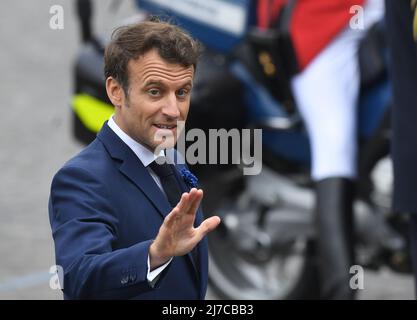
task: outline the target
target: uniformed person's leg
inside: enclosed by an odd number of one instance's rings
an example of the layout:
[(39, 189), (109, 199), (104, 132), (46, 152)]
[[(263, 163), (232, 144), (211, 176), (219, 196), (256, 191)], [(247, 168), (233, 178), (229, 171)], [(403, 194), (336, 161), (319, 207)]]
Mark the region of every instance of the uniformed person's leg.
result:
[[(316, 221), (318, 232), (318, 241), (319, 263), (321, 286), (321, 297), (327, 299), (353, 299), (354, 293), (349, 284), (350, 276), (349, 269), (354, 263), (354, 249), (352, 203), (354, 193), (352, 180), (356, 178), (356, 155), (357, 151), (356, 108), (359, 89), (359, 70), (357, 54), (359, 42), (365, 34), (364, 30), (357, 30), (346, 28), (335, 40), (318, 55), (302, 73), (294, 77), (292, 81), (292, 87), (297, 104), (309, 134), (312, 153), (312, 177), (316, 184)], [(368, 28), (372, 18), (376, 20), (378, 9), (368, 15)], [(384, 11), (379, 11), (380, 18)], [(365, 17), (367, 12), (365, 7)]]
[(414, 271), (415, 290), (416, 296), (417, 298), (417, 213), (413, 213), (411, 217), (410, 222), (410, 230), (411, 250), (411, 255)]
[(394, 103), (392, 114), (392, 153), (394, 176), (393, 210), (400, 213), (405, 212), (412, 214), (411, 225), (411, 244), (414, 267), (414, 274), (417, 279), (417, 199), (416, 195), (417, 185), (417, 132), (416, 128), (417, 118), (417, 52), (416, 48), (417, 28), (417, 22), (411, 0), (386, 0), (386, 23), (390, 57), (390, 74), (393, 83)]
[(349, 287), (349, 268), (353, 264), (352, 213), (353, 184), (351, 180), (356, 177), (356, 104), (359, 88), (359, 77), (355, 43), (351, 42), (356, 35), (352, 34), (348, 30), (328, 47), (299, 75), (293, 79), (292, 86), (297, 104), (305, 123), (309, 135), (312, 154), (312, 177), (316, 185), (316, 217), (319, 271), (321, 288), (321, 299), (349, 299), (353, 297), (352, 293)]

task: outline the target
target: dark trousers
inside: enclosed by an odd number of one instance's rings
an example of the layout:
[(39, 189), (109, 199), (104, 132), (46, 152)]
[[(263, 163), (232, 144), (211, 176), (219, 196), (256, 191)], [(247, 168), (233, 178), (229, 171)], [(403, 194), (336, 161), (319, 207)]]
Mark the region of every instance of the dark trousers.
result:
[(410, 229), (411, 249), (412, 260), (414, 272), (415, 287), (416, 296), (417, 298), (417, 214), (413, 214), (410, 220)]
[(389, 48), (389, 70), (393, 84), (394, 102), (392, 112), (392, 143), (391, 150), (394, 172), (394, 184), (393, 207), (396, 212), (407, 212), (413, 214), (410, 225), (412, 254), (414, 265), (414, 274), (417, 279), (417, 164), (417, 65), (417, 47), (413, 35), (413, 21), (414, 13), (411, 9), (410, 0), (386, 0), (386, 15), (387, 37)]

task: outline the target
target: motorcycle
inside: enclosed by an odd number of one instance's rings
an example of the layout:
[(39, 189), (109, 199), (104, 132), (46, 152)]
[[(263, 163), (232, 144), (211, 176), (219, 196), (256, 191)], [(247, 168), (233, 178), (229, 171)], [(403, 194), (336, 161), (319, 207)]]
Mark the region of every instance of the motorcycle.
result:
[[(277, 24), (265, 33), (253, 26), (254, 0), (236, 0), (209, 2), (194, 0), (173, 1), (163, 0), (137, 0), (138, 7), (149, 14), (169, 16), (205, 45), (205, 51), (198, 66), (192, 93), (190, 111), (185, 131), (198, 128), (208, 133), (210, 129), (262, 129), (262, 171), (257, 175), (243, 175), (245, 159), (236, 164), (207, 165), (198, 163), (190, 166), (199, 178), (199, 183), (206, 193), (203, 203), (204, 212), (219, 215), (222, 219), (221, 225), (209, 235), (209, 282), (217, 297), (229, 299), (294, 299), (317, 298), (319, 289), (317, 257), (315, 249), (316, 232), (313, 222), (314, 200), (314, 187), (309, 175), (310, 163), (309, 140), (288, 85), (292, 64), (288, 28), (294, 1), (290, 1), (283, 11)], [(387, 266), (396, 272), (411, 273), (407, 234), (407, 217), (391, 211), (392, 170), (389, 155), (389, 113), (391, 102), (391, 92), (386, 70), (383, 24), (379, 23), (374, 26), (362, 42), (358, 55), (361, 73), (361, 90), (358, 108), (359, 177), (354, 205), (357, 265), (375, 270)], [(93, 35), (89, 26), (92, 11), (89, 1), (78, 0), (78, 9), (84, 42), (74, 66), (75, 91), (72, 103), (74, 137), (85, 143), (91, 142), (103, 123), (114, 111), (106, 95), (102, 73), (104, 41)], [(281, 72), (271, 72), (271, 64)], [(246, 144), (253, 145), (253, 140), (249, 139)]]

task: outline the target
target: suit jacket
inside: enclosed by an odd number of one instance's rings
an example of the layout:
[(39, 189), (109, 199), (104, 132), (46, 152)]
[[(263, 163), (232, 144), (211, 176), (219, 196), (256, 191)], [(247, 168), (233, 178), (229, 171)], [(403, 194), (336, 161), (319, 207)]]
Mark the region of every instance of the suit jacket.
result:
[[(166, 269), (162, 271), (154, 287), (150, 286), (147, 279), (147, 260), (150, 243), (156, 236), (164, 218), (172, 209), (167, 199), (142, 163), (128, 146), (105, 124), (94, 141), (81, 152), (63, 166), (53, 178), (49, 203), (49, 216), (55, 245), (56, 263), (63, 267), (64, 277), (63, 290), (65, 299), (204, 299), (207, 286), (208, 260), (207, 241), (205, 237), (198, 245), (198, 261), (194, 261), (191, 254), (180, 257), (174, 257)], [(180, 176), (175, 172), (183, 190), (189, 192), (189, 188)], [(204, 217), (200, 208), (194, 224), (199, 225)], [(177, 171), (184, 166), (176, 164)]]

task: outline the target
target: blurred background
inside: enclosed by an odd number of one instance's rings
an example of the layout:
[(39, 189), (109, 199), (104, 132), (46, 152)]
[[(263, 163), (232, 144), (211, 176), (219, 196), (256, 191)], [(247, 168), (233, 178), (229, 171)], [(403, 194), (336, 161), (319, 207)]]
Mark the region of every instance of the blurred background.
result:
[[(0, 69), (3, 75), (0, 87), (0, 95), (3, 99), (3, 114), (0, 118), (0, 161), (1, 173), (0, 200), (0, 299), (62, 299), (61, 291), (50, 289), (50, 267), (55, 264), (53, 243), (49, 223), (47, 206), (51, 179), (56, 171), (71, 157), (81, 150), (84, 144), (75, 140), (72, 128), (73, 115), (70, 106), (74, 88), (73, 66), (81, 45), (80, 30), (75, 11), (75, 1), (53, 0), (26, 1), (22, 0), (3, 0), (0, 21), (1, 36)], [(414, 299), (412, 276), (394, 272), (383, 265), (379, 270), (365, 269), (364, 289), (359, 291), (358, 299)], [(114, 27), (138, 12), (135, 2), (127, 0), (119, 1), (93, 0), (94, 9), (93, 30), (108, 37)], [(55, 30), (50, 28), (50, 8), (54, 5), (60, 5), (64, 10), (64, 28)], [(218, 295), (210, 286), (207, 299), (217, 299)]]

